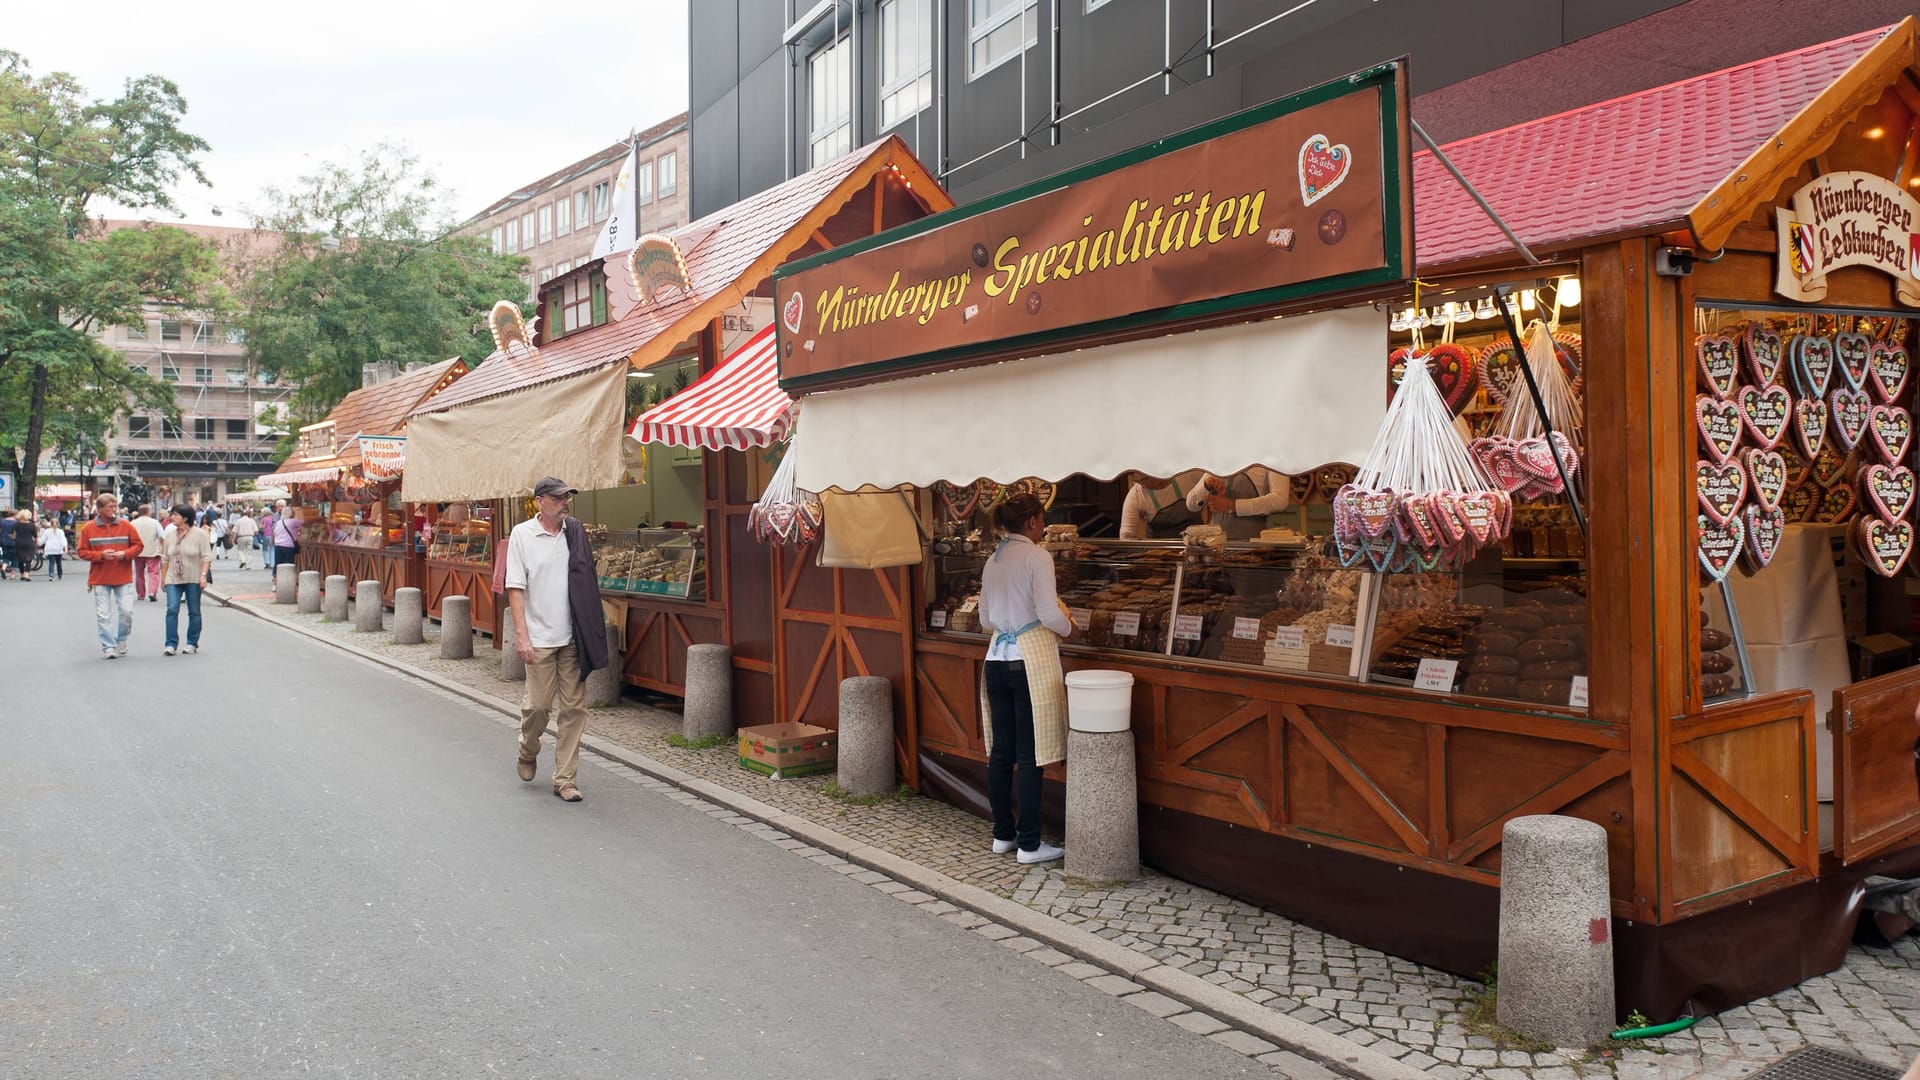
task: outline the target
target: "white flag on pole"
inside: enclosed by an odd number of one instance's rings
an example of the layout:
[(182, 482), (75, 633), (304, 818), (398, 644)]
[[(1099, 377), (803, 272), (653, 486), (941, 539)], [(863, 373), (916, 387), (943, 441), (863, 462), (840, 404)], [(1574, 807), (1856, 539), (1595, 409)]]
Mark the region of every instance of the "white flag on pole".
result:
[(639, 217), (635, 177), (637, 170), (637, 142), (631, 150), (618, 175), (611, 194), (610, 212), (595, 243), (590, 258), (597, 259), (631, 249), (639, 236)]

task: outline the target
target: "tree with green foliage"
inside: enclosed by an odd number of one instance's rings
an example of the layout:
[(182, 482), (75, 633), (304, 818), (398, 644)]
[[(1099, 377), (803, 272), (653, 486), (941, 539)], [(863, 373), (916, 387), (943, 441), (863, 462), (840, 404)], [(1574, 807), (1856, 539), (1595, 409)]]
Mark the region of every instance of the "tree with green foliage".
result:
[(435, 362), (458, 355), (475, 364), (495, 349), (484, 318), (494, 301), (524, 296), (525, 258), (494, 254), (482, 238), (455, 235), (446, 197), (436, 180), (406, 150), (383, 143), (350, 167), (329, 163), (288, 190), (268, 191), (269, 210), (255, 215), (258, 226), (279, 231), (285, 240), (246, 268), (241, 289), (248, 358), (258, 367), (295, 387), (290, 404), (294, 427), (319, 420), (345, 395), (360, 386), (366, 364)]
[(21, 55), (0, 49), (0, 455), (19, 477), (19, 500), (31, 500), (43, 449), (57, 444), (63, 451), (103, 446), (106, 429), (132, 408), (155, 408), (177, 416), (171, 391), (94, 337), (105, 327), (140, 323), (145, 303), (153, 300), (207, 311), (222, 305), (214, 246), (178, 229), (155, 227), (107, 231), (89, 219), (89, 206), (99, 199), (134, 208), (176, 209), (168, 190), (184, 176), (206, 183), (196, 158), (208, 145), (179, 128), (187, 106), (172, 81), (150, 75), (127, 80), (118, 99), (89, 99), (77, 80), (63, 72), (37, 78)]

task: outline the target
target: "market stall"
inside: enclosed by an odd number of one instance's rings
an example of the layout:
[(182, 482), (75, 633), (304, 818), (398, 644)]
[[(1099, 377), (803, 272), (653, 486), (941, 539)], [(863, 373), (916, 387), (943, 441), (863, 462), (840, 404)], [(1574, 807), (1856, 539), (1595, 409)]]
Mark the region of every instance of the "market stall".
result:
[[(983, 645), (969, 602), (991, 540), (980, 511), (1016, 483), (1051, 500), (1058, 582), (1077, 623), (1063, 663), (1132, 673), (1147, 862), (1391, 952), (1472, 976), (1494, 959), (1501, 827), (1517, 814), (1563, 813), (1608, 830), (1620, 1003), (1658, 1018), (1738, 1004), (1838, 966), (1858, 913), (1860, 879), (1920, 868), (1920, 801), (1910, 757), (1920, 681), (1910, 662), (1911, 387), (1896, 353), (1912, 347), (1915, 32), (1912, 22), (1443, 147), (1540, 263), (1527, 259), (1429, 152), (1411, 162), (1420, 281), (1372, 312), (1347, 306), (1396, 268), (1396, 71), (1390, 67), (782, 270), (782, 386), (801, 393), (797, 482), (811, 490), (911, 486), (933, 540), (915, 583), (914, 689), (923, 790), (979, 807), (984, 776), (977, 689)], [(1253, 464), (1287, 481), (1287, 510), (1258, 517), (1245, 541), (1203, 530), (1168, 541), (1113, 541), (1132, 469), (1185, 491), (1196, 468), (1227, 482), (1213, 527), (1278, 501)], [(1382, 406), (1415, 357), (1443, 418), (1381, 457)], [(1234, 177), (1245, 130), (1291, 150), (1274, 187)], [(1253, 198), (1257, 211), (1262, 265), (1237, 264), (1232, 226)], [(1816, 741), (1836, 745), (1831, 837), (1823, 837)], [(907, 301), (848, 312), (835, 291), (887, 294), (896, 271)], [(1357, 445), (1327, 413), (1365, 404), (1374, 412)], [(1432, 447), (1451, 442), (1459, 488), (1432, 482)], [(1359, 119), (1327, 112), (1339, 100), (1380, 103)], [(1207, 265), (1179, 269), (1180, 246), (1199, 243)], [(1682, 145), (1686, 169), (1649, 170)], [(1845, 722), (1817, 731), (1829, 701)]]

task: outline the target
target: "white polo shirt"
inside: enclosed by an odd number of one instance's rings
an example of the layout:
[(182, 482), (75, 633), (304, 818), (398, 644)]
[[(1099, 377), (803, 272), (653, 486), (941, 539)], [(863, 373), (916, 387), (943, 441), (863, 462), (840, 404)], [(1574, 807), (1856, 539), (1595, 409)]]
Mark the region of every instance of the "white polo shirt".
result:
[(511, 531), (507, 550), (506, 589), (524, 589), (527, 628), (530, 645), (536, 648), (556, 648), (570, 643), (573, 637), (570, 608), (568, 573), (569, 549), (564, 528), (559, 533), (549, 533), (536, 516), (517, 525)]

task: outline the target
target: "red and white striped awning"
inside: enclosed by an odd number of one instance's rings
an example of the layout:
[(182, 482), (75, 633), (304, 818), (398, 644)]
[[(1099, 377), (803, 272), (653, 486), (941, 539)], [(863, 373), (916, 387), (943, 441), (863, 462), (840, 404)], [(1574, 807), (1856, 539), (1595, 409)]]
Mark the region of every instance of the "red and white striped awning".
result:
[(763, 447), (784, 440), (792, 424), (793, 398), (779, 388), (774, 327), (770, 324), (738, 348), (724, 362), (677, 395), (639, 417), (628, 434), (637, 441), (711, 450)]
[(339, 478), (345, 470), (342, 466), (288, 470), (260, 477), (256, 481), (257, 486), (274, 486), (285, 487), (299, 484), (330, 482)]

